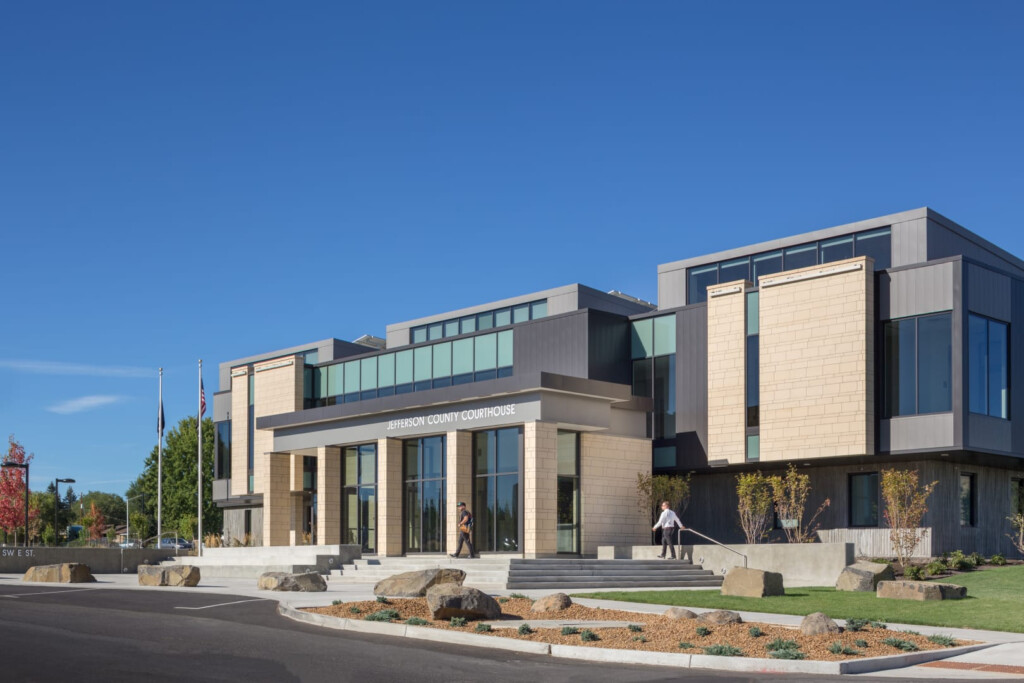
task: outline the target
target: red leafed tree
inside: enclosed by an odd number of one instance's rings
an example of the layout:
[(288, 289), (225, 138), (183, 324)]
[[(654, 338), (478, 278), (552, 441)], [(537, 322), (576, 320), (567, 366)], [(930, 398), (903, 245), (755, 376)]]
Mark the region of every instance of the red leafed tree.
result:
[[(0, 468), (0, 529), (7, 533), (12, 533), (16, 529), (23, 528), (25, 523), (24, 511), (25, 491), (25, 469), (9, 467)], [(9, 447), (3, 458), (3, 463), (29, 464), (33, 458), (33, 454), (26, 454), (24, 447), (11, 436), (9, 438)], [(30, 525), (32, 516), (37, 513), (30, 509)]]
[(86, 519), (87, 523), (87, 527), (91, 540), (98, 540), (102, 537), (106, 527), (106, 521), (103, 512), (97, 508), (95, 502), (90, 502), (90, 510)]

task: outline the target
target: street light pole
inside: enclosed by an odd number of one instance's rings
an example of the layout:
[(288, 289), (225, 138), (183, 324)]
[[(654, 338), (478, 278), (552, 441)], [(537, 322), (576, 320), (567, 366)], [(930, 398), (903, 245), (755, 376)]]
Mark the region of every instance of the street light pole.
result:
[(55, 499), (54, 524), (55, 540), (55, 547), (59, 547), (58, 515), (60, 501), (58, 487), (59, 489), (59, 483), (76, 483), (75, 479), (69, 478), (56, 478), (55, 481), (54, 491)]
[(25, 470), (25, 525), (24, 546), (28, 548), (28, 538), (29, 532), (28, 528), (29, 518), (29, 463), (16, 463), (4, 462), (1, 466), (5, 468), (19, 468)]

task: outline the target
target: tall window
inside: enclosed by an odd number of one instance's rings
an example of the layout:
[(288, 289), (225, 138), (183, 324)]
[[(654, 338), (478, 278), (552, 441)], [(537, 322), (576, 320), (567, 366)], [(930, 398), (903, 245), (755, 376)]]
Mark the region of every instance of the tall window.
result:
[(404, 441), (405, 517), (405, 543), (407, 552), (445, 552), (445, 512), (446, 492), (445, 483), (446, 461), (446, 445), (444, 435)]
[(675, 314), (631, 322), (631, 351), (633, 362), (633, 395), (653, 398), (653, 410), (648, 417), (648, 435), (656, 439), (673, 439), (676, 435), (675, 415), (676, 409), (675, 376), (676, 322)]
[(377, 444), (365, 444), (345, 447), (342, 452), (342, 478), (343, 493), (342, 510), (343, 514), (342, 525), (344, 537), (343, 544), (359, 544), (364, 552), (376, 553), (377, 493)]
[(1008, 419), (1009, 413), (1008, 324), (971, 314), (969, 318), (969, 406), (970, 412)]
[(963, 527), (975, 526), (976, 522), (975, 475), (973, 474), (962, 473), (960, 476), (960, 525)]
[(1011, 479), (1011, 509), (1014, 514), (1024, 514), (1024, 479)]
[(945, 412), (952, 410), (952, 363), (951, 314), (947, 312), (938, 314), (889, 321), (884, 323), (884, 411), (886, 417)]
[(747, 292), (745, 304), (746, 331), (746, 461), (759, 461), (759, 292)]
[(851, 474), (849, 478), (849, 523), (851, 527), (877, 527), (879, 521), (878, 517), (879, 505), (879, 474), (875, 473), (865, 473)]
[(519, 427), (477, 432), (473, 434), (474, 470), (474, 525), (475, 545), (478, 550), (497, 552), (514, 552), (520, 549), (519, 515), (520, 481), (520, 464), (523, 451), (522, 431)]
[(255, 426), (254, 411), (254, 375), (253, 370), (250, 366), (248, 373), (248, 398), (247, 421), (247, 493), (254, 493), (254, 462), (255, 458), (254, 441)]
[(231, 476), (231, 421), (216, 422), (215, 439), (216, 467), (215, 478), (220, 479), (229, 479)]
[(580, 437), (577, 432), (559, 430), (557, 434), (557, 553), (580, 553), (580, 474), (579, 449)]

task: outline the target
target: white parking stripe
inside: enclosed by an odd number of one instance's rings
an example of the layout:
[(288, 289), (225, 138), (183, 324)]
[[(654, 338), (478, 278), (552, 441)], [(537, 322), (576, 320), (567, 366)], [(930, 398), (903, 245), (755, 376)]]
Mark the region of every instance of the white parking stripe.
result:
[(93, 590), (93, 588), (84, 588), (80, 589), (70, 589), (33, 593), (7, 594), (3, 594), (2, 597), (13, 598), (42, 595), (57, 594), (79, 592)]
[(271, 599), (263, 598), (243, 600), (197, 607), (176, 606), (175, 609), (192, 610), (199, 610), (211, 608), (245, 603), (259, 601), (266, 601)]

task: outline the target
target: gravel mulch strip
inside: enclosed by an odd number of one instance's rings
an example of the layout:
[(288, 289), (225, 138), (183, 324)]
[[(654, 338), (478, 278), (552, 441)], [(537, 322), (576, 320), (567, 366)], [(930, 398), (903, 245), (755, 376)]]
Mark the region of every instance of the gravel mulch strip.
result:
[[(622, 621), (637, 625), (642, 629), (592, 627), (600, 640), (588, 642), (582, 641), (580, 635), (561, 635), (561, 629), (536, 628), (532, 634), (520, 634), (514, 629), (501, 629), (484, 635), (556, 644), (660, 652), (703, 654), (706, 647), (723, 644), (739, 648), (745, 657), (770, 658), (768, 644), (777, 639), (795, 641), (807, 660), (833, 661), (900, 654), (904, 651), (882, 642), (893, 637), (912, 642), (921, 650), (944, 649), (942, 645), (930, 642), (927, 637), (906, 632), (868, 627), (863, 630), (816, 636), (804, 636), (795, 628), (753, 622), (723, 626), (709, 625), (693, 620), (674, 620), (661, 615), (588, 607), (575, 604), (560, 612), (531, 613), (532, 600), (524, 598), (499, 599), (503, 619), (520, 621), (527, 624), (532, 620)], [(400, 616), (396, 623), (416, 616), (427, 621), (427, 627), (475, 633), (476, 622), (468, 621), (464, 627), (452, 627), (447, 620), (434, 621), (424, 598), (390, 599), (386, 604), (373, 601), (350, 602), (304, 610), (340, 618), (361, 619), (381, 609), (395, 609)], [(860, 654), (836, 654), (828, 649), (836, 642)], [(697, 628), (702, 626), (711, 630), (707, 635), (697, 635)], [(756, 637), (749, 634), (754, 625), (764, 634)], [(955, 645), (968, 645), (971, 641), (957, 641)], [(681, 649), (680, 644), (691, 645)]]

